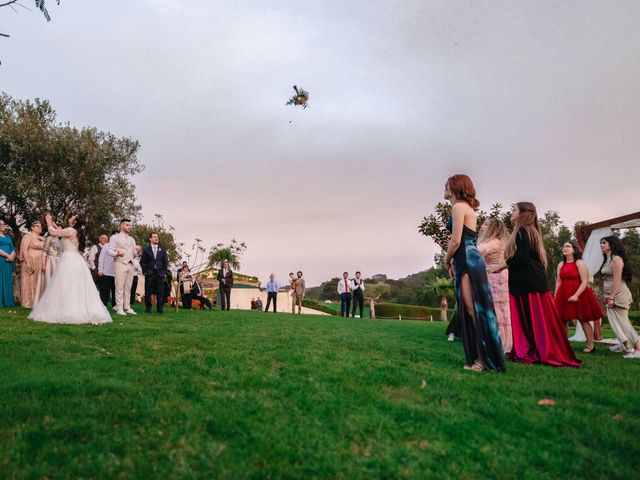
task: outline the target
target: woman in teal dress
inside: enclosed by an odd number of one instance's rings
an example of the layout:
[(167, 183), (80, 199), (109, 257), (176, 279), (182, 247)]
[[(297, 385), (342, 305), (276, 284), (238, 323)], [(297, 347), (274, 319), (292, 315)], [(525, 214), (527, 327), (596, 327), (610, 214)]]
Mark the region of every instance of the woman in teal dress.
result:
[(15, 249), (11, 238), (5, 234), (6, 225), (4, 221), (0, 219), (0, 308), (9, 307), (14, 307), (13, 277), (13, 273), (15, 265)]
[(458, 321), (465, 354), (465, 369), (476, 371), (490, 370), (499, 372), (505, 370), (505, 360), (484, 259), (477, 248), (477, 220), (476, 213), (479, 203), (475, 196), (475, 189), (470, 178), (465, 175), (453, 175), (445, 184), (445, 198), (452, 203), (452, 215), (447, 226), (452, 233), (445, 259), (445, 263), (451, 276), (455, 277)]

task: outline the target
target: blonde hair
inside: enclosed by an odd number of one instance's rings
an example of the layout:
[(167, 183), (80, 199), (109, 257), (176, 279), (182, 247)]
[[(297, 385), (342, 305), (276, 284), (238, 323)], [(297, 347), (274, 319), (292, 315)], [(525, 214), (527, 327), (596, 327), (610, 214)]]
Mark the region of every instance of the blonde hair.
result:
[(548, 260), (543, 241), (542, 234), (538, 221), (537, 213), (535, 205), (529, 202), (518, 202), (516, 205), (520, 214), (513, 227), (513, 229), (506, 246), (505, 255), (507, 259), (515, 256), (516, 246), (516, 238), (520, 230), (524, 230), (528, 236), (529, 241), (534, 252), (536, 252), (545, 269), (548, 267)]
[(484, 228), (479, 237), (478, 243), (483, 243), (489, 241), (493, 239), (498, 239), (505, 243), (509, 233), (504, 223), (499, 219), (495, 218), (487, 219), (483, 226)]

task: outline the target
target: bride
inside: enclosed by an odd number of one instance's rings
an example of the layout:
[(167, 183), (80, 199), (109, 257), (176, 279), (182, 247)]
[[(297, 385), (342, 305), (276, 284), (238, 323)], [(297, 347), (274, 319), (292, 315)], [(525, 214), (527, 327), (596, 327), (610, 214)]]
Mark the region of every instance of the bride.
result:
[(99, 324), (112, 322), (111, 316), (101, 301), (87, 265), (80, 252), (84, 250), (85, 244), (84, 228), (85, 222), (83, 217), (73, 216), (69, 221), (69, 227), (64, 229), (59, 228), (53, 223), (51, 215), (47, 214), (46, 218), (49, 234), (61, 238), (62, 254), (52, 277), (44, 293), (30, 314), (28, 319), (48, 323), (73, 324)]

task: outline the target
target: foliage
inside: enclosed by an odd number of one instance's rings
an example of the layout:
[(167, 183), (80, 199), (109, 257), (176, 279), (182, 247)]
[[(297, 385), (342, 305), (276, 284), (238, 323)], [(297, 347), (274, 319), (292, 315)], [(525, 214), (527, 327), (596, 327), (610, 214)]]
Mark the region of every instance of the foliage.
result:
[(21, 236), (21, 229), (35, 219), (44, 220), (44, 215), (49, 211), (60, 224), (74, 213), (84, 213), (88, 219), (87, 232), (88, 238), (96, 238), (100, 233), (109, 232), (114, 228), (116, 219), (125, 216), (136, 218), (140, 209), (135, 203), (134, 186), (130, 179), (144, 168), (137, 160), (138, 142), (129, 138), (119, 138), (91, 127), (79, 129), (66, 124), (57, 124), (55, 112), (48, 102), (37, 99), (33, 102), (16, 100), (3, 93), (0, 97), (0, 197), (0, 214), (14, 231), (17, 238)]
[(170, 264), (178, 262), (180, 258), (178, 252), (178, 248), (173, 234), (174, 228), (170, 226), (169, 229), (165, 229), (163, 225), (156, 223), (152, 224), (135, 224), (132, 229), (131, 236), (136, 240), (136, 244), (141, 245), (143, 248), (150, 244), (149, 239), (151, 232), (155, 232), (158, 233), (159, 239), (159, 245), (167, 252)]
[(631, 290), (636, 306), (640, 306), (640, 234), (637, 228), (632, 228), (623, 231), (622, 240), (624, 247), (631, 265), (633, 275), (632, 282), (628, 285)]
[(338, 313), (335, 308), (332, 308), (324, 304), (319, 302), (316, 300), (305, 297), (302, 302), (302, 306), (309, 308), (325, 313), (332, 315), (337, 315)]
[[(376, 317), (379, 318), (398, 318), (399, 314), (404, 319), (411, 319), (428, 320), (432, 318), (436, 321), (438, 321), (440, 317), (440, 308), (411, 305), (392, 303), (376, 303), (375, 307)], [(449, 318), (450, 320), (454, 312), (451, 309)]]
[(576, 235), (570, 229), (563, 224), (558, 213), (554, 211), (547, 211), (543, 216), (539, 218), (539, 222), (548, 259), (548, 267), (546, 271), (547, 281), (549, 286), (552, 290), (555, 286), (557, 270), (557, 266), (562, 260), (562, 245)]
[(233, 238), (230, 243), (226, 245), (219, 243), (213, 247), (211, 249), (209, 253), (209, 267), (214, 268), (221, 268), (225, 260), (229, 262), (230, 267), (234, 270), (239, 270), (241, 266), (240, 260), (247, 248), (246, 242), (238, 242)]

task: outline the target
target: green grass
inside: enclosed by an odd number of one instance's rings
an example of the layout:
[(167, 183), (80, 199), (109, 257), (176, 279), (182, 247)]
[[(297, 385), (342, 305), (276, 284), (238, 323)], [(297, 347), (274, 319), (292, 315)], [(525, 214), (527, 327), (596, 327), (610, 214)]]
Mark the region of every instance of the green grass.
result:
[[(340, 313), (340, 302), (325, 303), (324, 301), (318, 301), (323, 305), (328, 308), (334, 311), (339, 315)], [(365, 304), (363, 310), (363, 317), (367, 319), (370, 317), (370, 309), (365, 300)], [(353, 304), (351, 304), (350, 311), (350, 316), (353, 310)], [(359, 316), (359, 307), (356, 312)]]
[[(580, 355), (586, 362), (580, 370), (509, 364), (505, 374), (463, 372), (462, 344), (445, 342), (443, 323), (366, 320), (251, 312), (167, 312), (164, 317), (140, 315), (116, 320), (108, 326), (54, 326), (29, 322), (23, 309), (14, 314), (0, 309), (0, 478), (214, 478), (367, 479), (416, 478), (520, 479), (637, 478), (640, 462), (639, 361), (625, 360), (601, 347), (593, 356)], [(553, 398), (558, 404), (547, 408), (536, 405), (540, 398)]]

